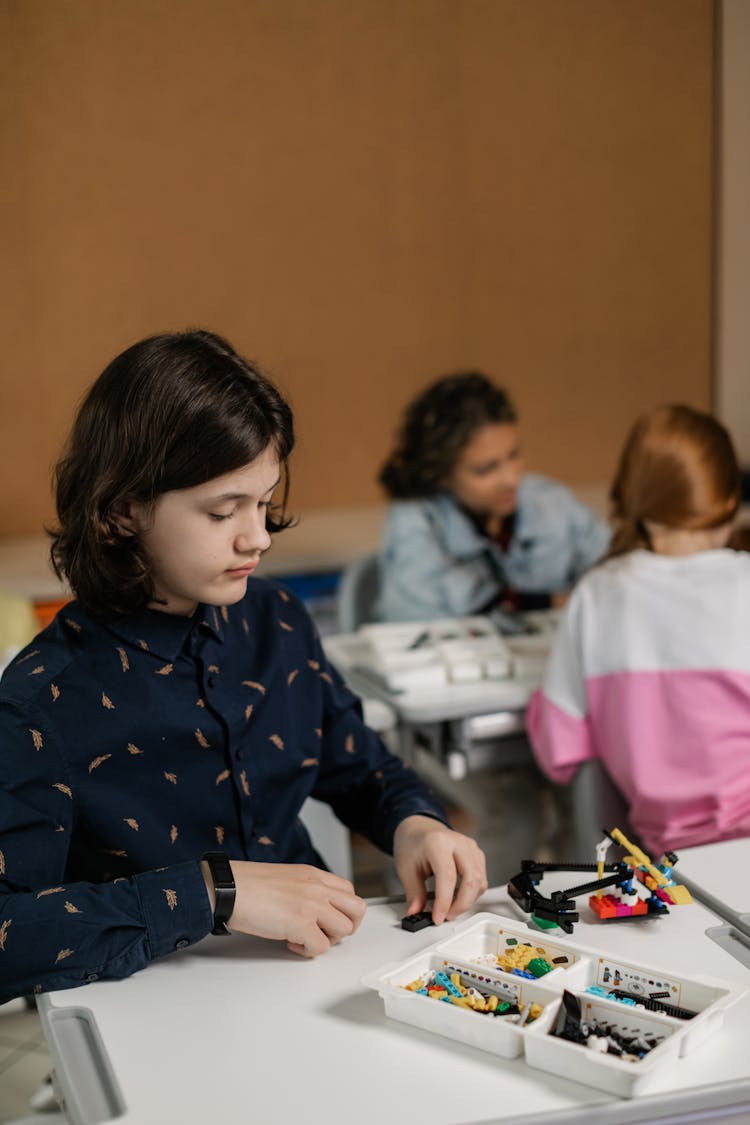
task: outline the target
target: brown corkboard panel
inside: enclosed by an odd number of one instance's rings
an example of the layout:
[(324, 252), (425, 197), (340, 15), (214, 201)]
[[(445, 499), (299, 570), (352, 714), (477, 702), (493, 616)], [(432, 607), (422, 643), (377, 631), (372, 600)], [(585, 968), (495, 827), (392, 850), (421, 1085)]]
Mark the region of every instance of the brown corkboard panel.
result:
[(7, 0), (0, 9), (3, 161), (3, 409), (0, 413), (0, 534), (34, 533), (52, 515), (47, 479), (80, 393), (116, 351), (150, 332), (196, 324), (220, 331), (274, 375), (295, 405), (300, 439), (294, 465), (294, 509), (374, 502), (380, 497), (374, 479), (404, 402), (432, 377), (467, 365), (482, 367), (510, 386), (522, 411), (529, 464), (573, 483), (605, 479), (632, 415), (657, 401), (680, 399), (705, 407), (710, 399), (711, 320), (713, 4), (707, 0), (152, 0)]

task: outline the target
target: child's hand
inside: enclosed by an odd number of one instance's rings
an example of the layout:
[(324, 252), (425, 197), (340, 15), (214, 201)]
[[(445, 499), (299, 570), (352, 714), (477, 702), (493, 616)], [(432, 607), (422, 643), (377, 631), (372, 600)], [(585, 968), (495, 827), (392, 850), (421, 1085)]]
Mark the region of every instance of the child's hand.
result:
[(425, 882), (430, 875), (434, 876), (434, 899), (432, 917), (435, 924), (454, 918), (471, 907), (476, 900), (487, 888), (486, 866), (484, 853), (472, 839), (454, 831), (433, 818), (417, 815), (408, 817), (399, 824), (394, 837), (394, 857), (397, 871), (406, 892), (408, 915), (424, 910), (426, 901)]
[[(310, 958), (322, 953), (356, 931), (366, 911), (366, 902), (355, 894), (352, 884), (341, 877), (308, 865), (268, 863), (232, 860), (231, 865), (236, 885), (236, 898), (233, 912), (227, 924), (230, 930), (271, 939), (284, 940), (291, 951)], [(209, 876), (206, 880), (210, 898), (213, 890)]]

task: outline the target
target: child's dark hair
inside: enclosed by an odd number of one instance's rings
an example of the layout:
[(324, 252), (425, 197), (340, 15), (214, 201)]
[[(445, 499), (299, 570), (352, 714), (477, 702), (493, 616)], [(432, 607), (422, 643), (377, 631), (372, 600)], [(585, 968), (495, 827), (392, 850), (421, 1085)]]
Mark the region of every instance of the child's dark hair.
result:
[(471, 371), (453, 374), (440, 379), (425, 390), (407, 407), (394, 450), (381, 469), (378, 479), (388, 494), (395, 499), (422, 498), (433, 496), (443, 488), (461, 452), (476, 431), (486, 424), (517, 423), (517, 413), (507, 394), (481, 373)]
[(651, 548), (646, 522), (687, 530), (710, 529), (728, 524), (735, 516), (741, 500), (740, 472), (735, 451), (728, 431), (715, 417), (678, 403), (657, 407), (637, 420), (627, 438), (610, 492), (614, 532), (608, 558), (639, 548)]
[(58, 577), (66, 577), (79, 600), (96, 616), (124, 615), (146, 605), (153, 594), (150, 566), (137, 538), (121, 530), (117, 516), (123, 502), (133, 500), (152, 505), (163, 492), (193, 487), (251, 463), (271, 445), (285, 470), (281, 509), (268, 517), (267, 528), (273, 533), (290, 525), (285, 513), (289, 484), (287, 460), (295, 443), (291, 409), (270, 381), (219, 336), (203, 330), (157, 335), (135, 344), (113, 359), (89, 390), (79, 410), (66, 449), (55, 470), (58, 526), (52, 530), (51, 560)]

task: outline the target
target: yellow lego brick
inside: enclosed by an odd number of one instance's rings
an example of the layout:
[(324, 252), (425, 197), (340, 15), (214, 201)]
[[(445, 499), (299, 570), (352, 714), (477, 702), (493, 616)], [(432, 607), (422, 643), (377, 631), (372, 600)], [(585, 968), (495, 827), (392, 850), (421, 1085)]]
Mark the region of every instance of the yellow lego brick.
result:
[(667, 887), (667, 892), (675, 905), (686, 905), (692, 903), (693, 899), (687, 888), (681, 885), (675, 885)]

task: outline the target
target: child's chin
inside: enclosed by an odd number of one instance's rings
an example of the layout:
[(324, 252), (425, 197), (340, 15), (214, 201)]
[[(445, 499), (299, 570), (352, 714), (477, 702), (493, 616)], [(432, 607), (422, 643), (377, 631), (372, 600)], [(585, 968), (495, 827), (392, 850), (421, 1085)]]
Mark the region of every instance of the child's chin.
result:
[(247, 578), (241, 581), (237, 581), (235, 588), (231, 590), (223, 592), (221, 598), (215, 601), (214, 604), (228, 606), (236, 604), (244, 598), (246, 592), (248, 579)]

